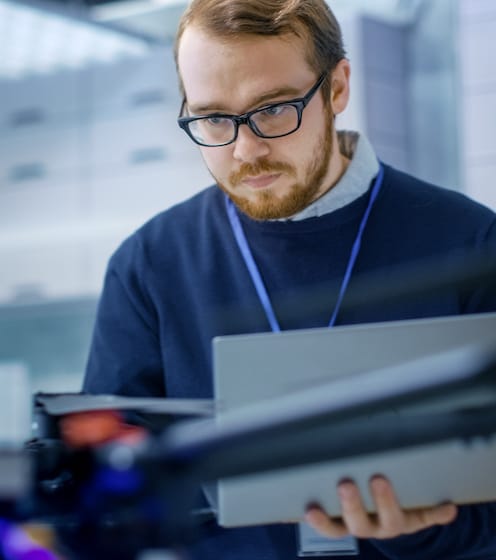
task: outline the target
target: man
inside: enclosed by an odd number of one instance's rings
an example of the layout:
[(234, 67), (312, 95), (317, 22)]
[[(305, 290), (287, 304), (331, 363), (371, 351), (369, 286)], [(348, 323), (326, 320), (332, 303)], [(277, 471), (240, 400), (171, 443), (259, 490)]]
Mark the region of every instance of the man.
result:
[[(197, 145), (217, 185), (157, 216), (123, 243), (111, 259), (100, 304), (84, 388), (93, 393), (201, 398), (212, 396), (210, 343), (218, 335), (496, 310), (496, 295), (483, 287), (466, 294), (453, 287), (434, 297), (388, 305), (379, 303), (360, 310), (340, 307), (348, 288), (360, 275), (466, 251), (496, 250), (496, 214), (457, 193), (431, 186), (379, 163), (365, 137), (337, 132), (334, 121), (348, 103), (350, 66), (345, 57), (339, 25), (323, 0), (193, 0), (181, 21), (176, 44), (176, 62), (184, 99), (179, 124)], [(496, 557), (496, 505), (490, 504), (457, 508), (450, 504), (403, 512), (388, 481), (376, 476), (369, 487), (377, 508), (377, 515), (367, 515), (355, 484), (346, 480), (337, 488), (342, 506), (342, 520), (331, 519), (316, 505), (306, 512), (307, 521), (331, 541), (328, 553), (332, 555), (332, 539), (351, 533), (360, 538), (360, 558), (421, 559), (483, 558)], [(192, 553), (197, 558), (269, 559), (298, 557), (294, 526), (287, 525), (229, 530), (214, 527)], [(291, 302), (329, 285), (328, 301), (320, 309), (291, 313)]]

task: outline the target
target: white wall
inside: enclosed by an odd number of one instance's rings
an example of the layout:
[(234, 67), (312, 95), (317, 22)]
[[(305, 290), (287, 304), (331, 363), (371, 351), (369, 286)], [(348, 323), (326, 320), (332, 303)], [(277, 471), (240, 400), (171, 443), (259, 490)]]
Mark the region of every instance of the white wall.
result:
[(16, 297), (39, 296), (51, 298), (66, 298), (99, 293), (105, 265), (110, 253), (122, 239), (152, 215), (185, 198), (207, 185), (211, 180), (202, 163), (197, 149), (177, 126), (176, 119), (180, 103), (170, 49), (160, 49), (145, 58), (128, 60), (107, 66), (96, 66), (86, 70), (0, 83), (0, 260), (3, 264), (0, 279), (0, 303)]
[(496, 209), (496, 34), (496, 2), (492, 0), (459, 0), (458, 47), (460, 100), (459, 111), (460, 138), (462, 143), (461, 158), (465, 191), (471, 196)]

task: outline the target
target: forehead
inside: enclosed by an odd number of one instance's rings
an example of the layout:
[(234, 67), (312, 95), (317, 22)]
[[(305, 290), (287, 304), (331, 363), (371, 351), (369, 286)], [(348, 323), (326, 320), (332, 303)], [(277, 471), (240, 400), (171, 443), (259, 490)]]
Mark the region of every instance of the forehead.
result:
[(223, 39), (214, 37), (191, 25), (185, 30), (180, 42), (178, 52), (178, 67), (189, 105), (197, 106), (207, 106), (218, 105), (218, 109), (229, 109), (236, 112), (246, 110), (255, 99), (267, 92), (281, 88), (293, 88), (297, 91), (303, 91), (316, 76), (306, 60), (303, 40), (294, 35), (276, 36), (243, 36), (232, 39)]

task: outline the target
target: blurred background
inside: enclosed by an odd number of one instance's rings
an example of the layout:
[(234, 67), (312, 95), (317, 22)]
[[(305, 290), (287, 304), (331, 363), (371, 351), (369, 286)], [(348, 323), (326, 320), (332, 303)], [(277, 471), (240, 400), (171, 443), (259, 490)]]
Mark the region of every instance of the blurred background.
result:
[[(25, 371), (33, 391), (78, 391), (82, 379), (97, 302), (108, 257), (121, 240), (152, 215), (198, 191), (212, 182), (196, 149), (175, 123), (180, 104), (171, 47), (176, 26), (188, 0), (89, 0), (27, 1), (0, 0), (0, 371)], [(352, 70), (352, 98), (347, 113), (339, 117), (338, 128), (353, 128), (367, 134), (383, 160), (422, 178), (462, 192), (496, 209), (496, 137), (496, 1), (486, 0), (328, 0), (341, 23)]]

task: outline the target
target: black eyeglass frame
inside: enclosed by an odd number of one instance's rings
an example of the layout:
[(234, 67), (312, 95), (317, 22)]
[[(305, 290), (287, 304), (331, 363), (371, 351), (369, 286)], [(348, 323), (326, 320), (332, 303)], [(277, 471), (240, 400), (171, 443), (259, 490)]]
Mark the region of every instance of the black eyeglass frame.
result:
[[(323, 83), (329, 72), (325, 72), (319, 78), (309, 91), (302, 97), (285, 101), (268, 104), (240, 115), (234, 115), (222, 113), (214, 113), (205, 115), (186, 117), (182, 117), (186, 103), (186, 99), (183, 100), (177, 121), (180, 128), (184, 130), (188, 135), (196, 144), (207, 147), (219, 147), (228, 145), (236, 141), (240, 125), (246, 124), (254, 134), (262, 138), (278, 138), (290, 135), (300, 128), (301, 124), (303, 111)], [(298, 117), (296, 126), (290, 131), (283, 134), (273, 135), (267, 135), (262, 133), (251, 119), (253, 115), (281, 105), (290, 105), (296, 108)], [(190, 123), (195, 121), (209, 119), (212, 118), (221, 118), (230, 119), (234, 126), (234, 133), (233, 137), (230, 141), (219, 144), (210, 144), (204, 143), (195, 138), (189, 127)]]

